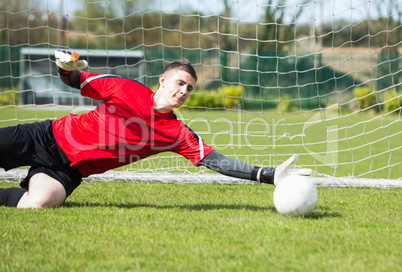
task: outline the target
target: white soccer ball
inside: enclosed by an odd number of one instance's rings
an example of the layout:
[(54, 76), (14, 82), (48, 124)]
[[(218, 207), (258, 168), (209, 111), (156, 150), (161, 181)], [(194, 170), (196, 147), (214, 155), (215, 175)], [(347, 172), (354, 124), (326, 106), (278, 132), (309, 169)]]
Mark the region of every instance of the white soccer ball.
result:
[(316, 188), (314, 184), (311, 180), (304, 176), (296, 175), (290, 175), (281, 180), (275, 189), (273, 198), (275, 206), (278, 212), (284, 215), (289, 216), (306, 216), (310, 214), (316, 206), (317, 200), (317, 192)]

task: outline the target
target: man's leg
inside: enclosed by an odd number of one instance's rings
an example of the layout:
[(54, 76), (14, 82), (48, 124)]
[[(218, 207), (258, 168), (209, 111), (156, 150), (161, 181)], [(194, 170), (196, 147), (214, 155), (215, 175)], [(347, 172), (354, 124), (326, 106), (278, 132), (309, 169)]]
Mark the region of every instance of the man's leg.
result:
[(13, 188), (0, 189), (0, 206), (15, 207), (17, 207), (17, 205), (22, 196), (27, 192), (27, 190), (22, 188), (11, 187)]
[(22, 196), (18, 203), (17, 208), (55, 208), (61, 206), (64, 202), (66, 198), (66, 193), (65, 189), (61, 183), (57, 180), (44, 173), (37, 173), (30, 178), (28, 191)]

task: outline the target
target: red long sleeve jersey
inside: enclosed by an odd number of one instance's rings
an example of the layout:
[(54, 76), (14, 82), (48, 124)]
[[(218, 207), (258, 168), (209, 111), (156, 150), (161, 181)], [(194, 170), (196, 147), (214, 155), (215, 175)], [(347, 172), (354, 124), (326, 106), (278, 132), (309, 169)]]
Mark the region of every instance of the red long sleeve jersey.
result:
[(113, 75), (102, 75), (91, 73), (81, 72), (80, 80), (81, 86), (81, 95), (103, 101), (96, 109), (80, 115), (70, 114), (53, 122), (53, 132), (57, 143), (71, 161), (71, 166), (76, 166), (84, 176), (99, 173), (128, 164), (161, 152), (172, 151), (185, 157), (196, 165), (214, 149), (204, 143), (200, 137), (180, 121), (175, 118), (173, 112), (163, 113), (153, 110), (153, 101), (154, 93), (149, 89), (136, 81)]

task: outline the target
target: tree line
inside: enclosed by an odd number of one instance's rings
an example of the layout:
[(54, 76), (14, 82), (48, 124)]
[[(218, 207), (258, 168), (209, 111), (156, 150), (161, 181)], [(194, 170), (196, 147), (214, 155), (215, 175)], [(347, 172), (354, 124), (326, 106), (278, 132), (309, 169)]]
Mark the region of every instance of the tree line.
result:
[[(356, 22), (347, 21), (343, 19), (329, 22), (325, 22), (318, 26), (296, 24), (297, 20), (305, 11), (302, 4), (296, 13), (292, 15), (294, 22), (286, 22), (285, 16), (292, 12), (289, 7), (285, 5), (286, 0), (268, 0), (265, 10), (258, 22), (250, 23), (243, 23), (233, 18), (231, 8), (227, 0), (222, 0), (224, 9), (221, 14), (212, 15), (191, 11), (180, 14), (176, 13), (164, 13), (160, 11), (143, 11), (140, 7), (140, 1), (129, 1), (117, 0), (112, 3), (95, 1), (87, 1), (71, 15), (67, 16), (60, 4), (60, 10), (54, 11), (37, 8), (33, 9), (32, 6), (40, 7), (42, 3), (38, 0), (30, 1), (4, 1), (0, 3), (0, 41), (2, 45), (53, 45), (68, 46), (72, 48), (130, 49), (142, 46), (159, 46), (207, 49), (214, 48), (230, 51), (253, 52), (268, 50), (283, 51), (292, 50), (298, 40), (309, 36), (323, 47), (335, 47), (348, 46), (382, 48), (388, 51), (397, 52), (402, 34), (402, 4), (397, 0), (392, 0), (393, 11), (385, 14), (375, 19), (367, 19)], [(378, 3), (378, 11), (381, 12), (381, 7)], [(154, 1), (148, 1), (149, 5)]]

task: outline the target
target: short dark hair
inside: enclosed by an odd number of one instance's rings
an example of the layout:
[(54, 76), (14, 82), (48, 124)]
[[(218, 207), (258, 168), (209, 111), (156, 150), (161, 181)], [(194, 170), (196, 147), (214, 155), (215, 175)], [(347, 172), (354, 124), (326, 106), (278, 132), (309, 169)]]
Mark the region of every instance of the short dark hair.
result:
[(167, 65), (163, 72), (163, 74), (165, 74), (172, 70), (180, 70), (184, 71), (188, 73), (197, 81), (197, 75), (195, 70), (191, 63), (186, 59), (180, 59)]

